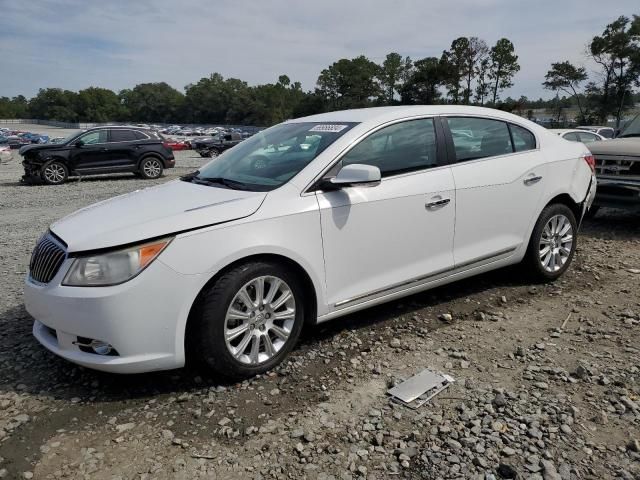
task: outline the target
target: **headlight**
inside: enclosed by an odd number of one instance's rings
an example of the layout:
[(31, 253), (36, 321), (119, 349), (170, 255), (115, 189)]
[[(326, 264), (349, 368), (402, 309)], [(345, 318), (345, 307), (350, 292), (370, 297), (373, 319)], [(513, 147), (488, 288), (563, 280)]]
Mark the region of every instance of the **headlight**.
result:
[(164, 239), (121, 250), (98, 255), (76, 258), (64, 279), (62, 284), (68, 286), (105, 286), (119, 284), (127, 281), (139, 274), (154, 260), (173, 239)]

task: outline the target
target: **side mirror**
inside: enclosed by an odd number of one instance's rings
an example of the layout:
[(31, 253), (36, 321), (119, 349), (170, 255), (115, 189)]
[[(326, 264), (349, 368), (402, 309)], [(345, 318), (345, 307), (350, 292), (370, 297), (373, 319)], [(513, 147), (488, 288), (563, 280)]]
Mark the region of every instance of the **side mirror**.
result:
[(74, 144), (75, 147), (79, 148), (83, 146), (84, 144), (85, 143), (81, 140), (77, 140)]
[(324, 189), (339, 189), (344, 187), (357, 186), (365, 186), (369, 187), (379, 185), (381, 181), (381, 173), (379, 168), (374, 166), (362, 164), (351, 164), (343, 167), (334, 178), (322, 182), (320, 186)]

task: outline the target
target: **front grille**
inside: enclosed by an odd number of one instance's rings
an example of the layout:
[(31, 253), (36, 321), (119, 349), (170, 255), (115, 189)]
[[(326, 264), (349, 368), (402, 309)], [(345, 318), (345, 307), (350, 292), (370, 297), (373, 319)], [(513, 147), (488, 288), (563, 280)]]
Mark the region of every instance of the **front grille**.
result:
[(596, 165), (596, 174), (606, 176), (625, 176), (623, 177), (635, 176), (640, 177), (640, 157), (613, 156), (599, 155), (595, 155)]
[(66, 252), (63, 246), (49, 234), (40, 239), (33, 251), (29, 267), (30, 271), (30, 278), (40, 283), (48, 283), (54, 278), (66, 257)]

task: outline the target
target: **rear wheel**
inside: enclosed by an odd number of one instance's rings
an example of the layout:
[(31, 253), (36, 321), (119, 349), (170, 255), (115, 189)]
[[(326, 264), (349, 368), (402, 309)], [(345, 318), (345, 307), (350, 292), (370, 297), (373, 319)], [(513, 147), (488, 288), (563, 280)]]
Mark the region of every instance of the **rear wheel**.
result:
[(146, 157), (141, 163), (139, 172), (142, 177), (148, 179), (154, 179), (158, 178), (162, 175), (163, 169), (162, 162), (158, 158), (154, 157)]
[(304, 321), (304, 297), (296, 275), (291, 270), (276, 263), (264, 262), (252, 262), (237, 267), (224, 274), (215, 284), (203, 293), (194, 310), (192, 319), (195, 323), (191, 333), (193, 351), (204, 364), (220, 375), (235, 379), (245, 378), (268, 371), (280, 363), (296, 344)]
[(573, 258), (577, 243), (577, 225), (574, 213), (569, 207), (563, 204), (554, 204), (546, 207), (542, 212), (534, 228), (529, 244), (524, 263), (527, 265), (529, 271), (536, 279), (544, 281), (552, 281), (560, 277), (568, 268)]
[(67, 180), (68, 176), (68, 171), (66, 166), (61, 162), (57, 160), (54, 160), (47, 163), (42, 167), (40, 175), (42, 180), (47, 184), (52, 185), (58, 185), (63, 183)]

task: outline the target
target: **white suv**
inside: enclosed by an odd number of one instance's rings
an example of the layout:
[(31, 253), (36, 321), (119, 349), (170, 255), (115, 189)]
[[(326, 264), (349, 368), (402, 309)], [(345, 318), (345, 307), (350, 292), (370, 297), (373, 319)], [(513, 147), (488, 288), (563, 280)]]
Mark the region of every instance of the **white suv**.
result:
[(486, 271), (521, 262), (539, 279), (554, 280), (568, 268), (575, 250), (578, 225), (596, 190), (592, 156), (584, 145), (569, 142), (520, 117), (490, 109), (449, 106), (411, 106), (340, 111), (288, 121), (258, 133), (184, 178), (124, 195), (85, 208), (53, 224), (35, 246), (25, 287), (26, 308), (35, 317), (34, 334), (47, 349), (75, 363), (106, 371), (128, 373), (183, 367), (186, 357), (196, 357), (221, 375), (238, 378), (265, 372), (281, 362), (294, 345), (304, 324), (327, 321), (345, 314)]

